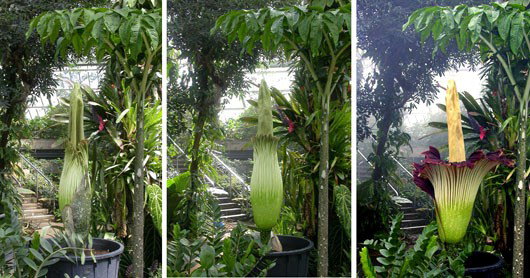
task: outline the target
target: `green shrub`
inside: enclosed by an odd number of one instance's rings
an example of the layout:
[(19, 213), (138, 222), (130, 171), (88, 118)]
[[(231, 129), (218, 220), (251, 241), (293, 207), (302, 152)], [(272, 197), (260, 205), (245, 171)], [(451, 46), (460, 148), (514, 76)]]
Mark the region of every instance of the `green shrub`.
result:
[[(465, 271), (464, 262), (473, 249), (473, 245), (469, 244), (464, 248), (457, 246), (449, 249), (450, 246), (443, 246), (437, 235), (436, 236), (437, 228), (435, 222), (425, 227), (422, 233), (416, 241), (415, 245), (410, 249), (400, 236), (400, 227), (403, 214), (399, 213), (392, 221), (390, 232), (387, 238), (379, 240), (368, 240), (363, 243), (364, 247), (360, 250), (360, 259), (363, 273), (368, 278), (381, 276), (390, 277), (463, 277)], [(377, 265), (373, 264), (369, 254), (369, 250), (374, 250), (379, 254), (376, 259)]]

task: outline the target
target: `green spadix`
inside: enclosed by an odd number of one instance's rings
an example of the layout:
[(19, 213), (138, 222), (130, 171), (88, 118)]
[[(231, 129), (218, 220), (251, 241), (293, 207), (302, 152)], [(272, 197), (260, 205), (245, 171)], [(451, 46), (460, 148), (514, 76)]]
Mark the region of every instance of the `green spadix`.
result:
[(270, 233), (271, 229), (275, 226), (279, 217), (283, 200), (283, 186), (281, 174), (277, 156), (278, 140), (273, 134), (272, 109), (271, 93), (265, 81), (262, 81), (259, 89), (258, 108), (258, 127), (256, 136), (252, 139), (253, 149), (253, 158), (254, 162), (250, 186), (250, 199), (252, 207), (253, 215), (256, 226), (261, 231)]
[(476, 151), (466, 160), (463, 134), (462, 131), (460, 110), (458, 96), (455, 83), (451, 80), (448, 85), (446, 99), (447, 124), (448, 128), (449, 162), (442, 160), (438, 150), (431, 146), (428, 151), (424, 152), (425, 158), (421, 164), (414, 163), (414, 182), (419, 188), (426, 192), (433, 198), (435, 205), (436, 218), (438, 223), (440, 239), (448, 243), (456, 243), (462, 240), (465, 235), (471, 216), (476, 195), (479, 187), (487, 173), (496, 166), (502, 164), (512, 167), (514, 162), (504, 156), (502, 150), (486, 153), (480, 150)]

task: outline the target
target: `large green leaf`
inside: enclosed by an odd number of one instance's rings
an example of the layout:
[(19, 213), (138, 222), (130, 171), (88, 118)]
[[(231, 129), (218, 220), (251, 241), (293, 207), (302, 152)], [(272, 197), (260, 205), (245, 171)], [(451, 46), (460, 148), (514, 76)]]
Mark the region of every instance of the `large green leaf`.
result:
[(120, 26), (120, 15), (116, 13), (107, 13), (103, 17), (105, 25), (110, 33), (115, 33), (118, 29)]
[(522, 43), (524, 35), (523, 36), (524, 28), (524, 14), (522, 13), (518, 13), (513, 19), (511, 23), (510, 38), (510, 43), (509, 43), (511, 51), (515, 54), (517, 54), (518, 53)]
[(152, 218), (154, 224), (161, 236), (162, 234), (162, 189), (157, 185), (149, 185), (146, 187), (147, 201), (147, 207), (150, 214)]
[(363, 246), (360, 253), (361, 263), (364, 275), (368, 278), (375, 278), (376, 276), (376, 274), (373, 266), (370, 259), (368, 252), (368, 248), (364, 247)]

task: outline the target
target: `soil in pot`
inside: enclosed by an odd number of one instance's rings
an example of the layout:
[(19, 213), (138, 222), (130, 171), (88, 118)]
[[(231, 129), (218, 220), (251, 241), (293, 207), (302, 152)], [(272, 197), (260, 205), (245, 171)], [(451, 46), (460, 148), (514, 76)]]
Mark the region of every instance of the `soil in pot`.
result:
[(504, 262), (504, 260), (499, 256), (490, 253), (484, 252), (473, 252), (468, 258), (465, 263), (465, 269), (466, 267), (465, 275), (470, 276), (474, 278), (494, 278), (501, 277), (501, 272)]
[[(309, 253), (314, 246), (313, 242), (307, 239), (299, 237), (279, 235), (278, 238), (282, 245), (283, 251), (279, 252), (272, 252), (265, 256), (263, 260), (274, 260), (276, 264), (273, 268), (269, 269), (267, 273), (267, 277), (307, 277), (308, 269)], [(258, 274), (261, 269), (259, 264), (250, 274), (250, 276), (254, 276)]]
[(123, 244), (115, 241), (103, 239), (93, 239), (93, 253), (96, 261), (93, 260), (88, 250), (84, 253), (88, 253), (85, 259), (85, 264), (81, 265), (79, 257), (69, 256), (78, 264), (70, 262), (67, 258), (62, 258), (55, 264), (48, 267), (47, 278), (64, 278), (66, 273), (71, 277), (80, 276), (78, 277), (95, 278), (117, 278), (118, 276), (120, 256), (124, 250)]

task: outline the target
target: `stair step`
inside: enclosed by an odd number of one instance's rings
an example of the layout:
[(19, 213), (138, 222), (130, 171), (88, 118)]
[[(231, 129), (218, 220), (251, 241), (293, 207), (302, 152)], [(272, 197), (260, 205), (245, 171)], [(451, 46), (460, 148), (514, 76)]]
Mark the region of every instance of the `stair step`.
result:
[(414, 207), (400, 207), (400, 211), (404, 212), (405, 213), (412, 213), (416, 212), (416, 208)]
[(51, 222), (54, 220), (49, 220), (51, 221), (35, 222), (30, 222), (30, 227), (36, 229), (42, 229), (42, 228), (50, 226), (51, 227), (48, 231), (48, 236), (50, 236), (50, 230), (52, 230), (54, 228), (59, 228), (63, 227), (62, 224), (63, 223), (57, 223)]
[(45, 215), (48, 213), (48, 209), (42, 208), (37, 208), (33, 209), (25, 209), (23, 210), (23, 214), (25, 217), (28, 216)]
[(225, 203), (219, 203), (219, 206), (222, 208), (220, 209), (225, 209), (234, 208), (238, 207), (238, 204), (234, 202), (229, 202)]
[(33, 216), (26, 216), (22, 217), (22, 221), (27, 222), (44, 222), (48, 221), (48, 222), (54, 219), (54, 216), (52, 215), (35, 215)]
[(40, 204), (38, 203), (26, 203), (22, 204), (22, 210), (29, 209), (36, 209), (40, 208)]
[(20, 195), (24, 197), (34, 197), (35, 195), (35, 193), (33, 192), (19, 192)]
[(216, 197), (220, 198), (224, 197), (228, 197), (228, 193), (224, 192), (215, 191), (214, 190), (212, 194)]
[(410, 219), (408, 220), (402, 220), (401, 228), (414, 227), (428, 224), (426, 219)]
[(231, 215), (221, 216), (221, 219), (224, 220), (230, 220), (234, 221), (246, 219), (248, 216), (245, 214), (238, 214), (234, 215)]
[(422, 229), (426, 227), (426, 225), (419, 225), (419, 226), (403, 227), (402, 226), (402, 230), (409, 230), (418, 229)]
[(232, 215), (237, 215), (241, 214), (241, 209), (239, 208), (231, 208), (229, 209), (221, 209), (221, 213), (223, 216)]
[(419, 219), (406, 219), (402, 220), (402, 223), (408, 223), (417, 222), (426, 221), (426, 219), (422, 219), (418, 218)]
[(421, 234), (422, 230), (427, 226), (425, 225), (418, 225), (420, 226), (403, 227), (401, 229), (402, 231), (407, 233), (410, 234)]
[(233, 201), (228, 197), (218, 197), (216, 198), (218, 202), (219, 203), (227, 203)]
[(422, 214), (420, 213), (414, 212), (412, 213), (404, 213), (404, 219), (408, 219), (413, 218), (420, 216), (422, 216)]
[(22, 200), (23, 203), (33, 203), (37, 202), (37, 198), (35, 197), (23, 197)]

